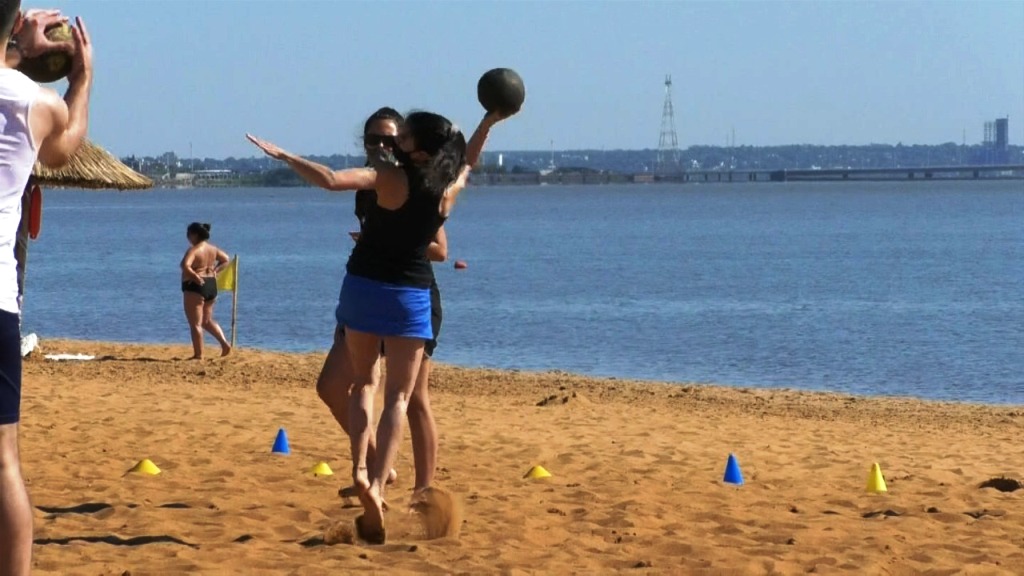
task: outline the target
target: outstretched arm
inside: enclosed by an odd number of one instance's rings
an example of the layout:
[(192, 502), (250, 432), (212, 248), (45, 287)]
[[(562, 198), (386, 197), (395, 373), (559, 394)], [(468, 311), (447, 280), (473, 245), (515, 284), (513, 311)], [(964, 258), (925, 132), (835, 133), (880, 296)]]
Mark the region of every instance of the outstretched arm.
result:
[(283, 161), (302, 178), (311, 184), (328, 190), (337, 191), (365, 189), (373, 189), (376, 185), (376, 174), (373, 170), (365, 168), (359, 168), (335, 171), (326, 166), (311, 161), (286, 151), (278, 146), (247, 133), (246, 138), (270, 157)]

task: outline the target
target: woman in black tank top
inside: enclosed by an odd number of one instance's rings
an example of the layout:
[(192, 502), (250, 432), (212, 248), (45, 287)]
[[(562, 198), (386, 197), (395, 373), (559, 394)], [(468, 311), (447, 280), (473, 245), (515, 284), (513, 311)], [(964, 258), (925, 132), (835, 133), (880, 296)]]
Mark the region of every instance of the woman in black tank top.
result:
[[(414, 490), (421, 490), (431, 486), (436, 468), (438, 437), (429, 397), (430, 358), (436, 345), (442, 318), (442, 310), (439, 290), (435, 281), (431, 286), (431, 320), (432, 338), (426, 344), (415, 388), (408, 405), (407, 417), (413, 442), (413, 458), (415, 465), (415, 479)], [(317, 393), (342, 429), (348, 436), (348, 407), (352, 385), (352, 373), (342, 325), (337, 325), (333, 341), (317, 381)], [(402, 115), (390, 108), (381, 108), (366, 120), (363, 130), (363, 147), (369, 156), (378, 148), (392, 149), (399, 127), (404, 121)], [(376, 203), (376, 190), (365, 189), (355, 192), (355, 214), (361, 229), (371, 209)], [(432, 262), (443, 262), (447, 257), (446, 237), (442, 226), (428, 248), (427, 257)], [(371, 467), (376, 455), (375, 438), (370, 436), (367, 449), (367, 467)], [(338, 490), (339, 496), (345, 498), (358, 496), (358, 490), (353, 485), (347, 485)], [(397, 472), (392, 469), (387, 480), (388, 485), (397, 480)], [(373, 375), (375, 381), (380, 381), (379, 369), (375, 367)], [(357, 242), (360, 232), (350, 233)]]
[[(448, 216), (468, 178), (467, 144), (461, 132), (445, 118), (425, 111), (411, 114), (397, 136), (393, 156), (382, 152), (369, 158), (373, 167), (332, 171), (249, 135), (249, 139), (269, 155), (282, 160), (309, 181), (331, 190), (375, 189), (378, 202), (370, 207), (360, 239), (350, 257), (336, 315), (345, 329), (345, 339), (353, 367), (354, 385), (349, 410), (349, 422), (354, 461), (353, 477), (365, 513), (355, 521), (360, 538), (370, 543), (384, 543), (383, 490), (400, 441), (402, 422), (413, 391), (426, 340), (430, 339), (429, 264), (426, 257), (427, 247)], [(369, 470), (367, 455), (373, 409), (373, 373), (382, 340), (387, 351), (388, 367), (385, 384), (385, 405), (377, 430), (377, 457)], [(503, 118), (497, 114), (488, 114), (468, 144), (478, 157), (490, 128)]]

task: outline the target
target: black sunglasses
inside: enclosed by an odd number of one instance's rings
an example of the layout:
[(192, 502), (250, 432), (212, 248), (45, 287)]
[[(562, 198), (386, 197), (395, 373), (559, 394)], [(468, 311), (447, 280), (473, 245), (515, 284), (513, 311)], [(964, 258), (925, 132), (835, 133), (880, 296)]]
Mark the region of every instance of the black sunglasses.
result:
[(394, 136), (374, 134), (366, 134), (364, 137), (364, 147), (379, 147), (381, 146), (389, 148), (394, 148), (396, 145), (396, 140)]

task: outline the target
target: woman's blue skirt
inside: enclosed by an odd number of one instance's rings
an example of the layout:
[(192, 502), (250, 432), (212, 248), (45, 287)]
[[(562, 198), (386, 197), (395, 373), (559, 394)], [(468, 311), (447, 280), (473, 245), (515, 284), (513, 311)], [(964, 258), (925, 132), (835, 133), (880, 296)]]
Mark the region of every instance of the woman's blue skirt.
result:
[(338, 324), (358, 331), (381, 336), (420, 338), (428, 340), (433, 338), (431, 323), (431, 304), (429, 288), (420, 288), (383, 283), (347, 273), (344, 279), (335, 314)]

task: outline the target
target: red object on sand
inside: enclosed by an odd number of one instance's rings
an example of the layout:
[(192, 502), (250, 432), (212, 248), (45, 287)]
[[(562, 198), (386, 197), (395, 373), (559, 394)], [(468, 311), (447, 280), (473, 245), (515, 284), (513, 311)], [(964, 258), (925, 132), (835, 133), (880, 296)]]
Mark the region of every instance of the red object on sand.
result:
[(467, 264), (465, 261), (461, 260), (456, 260), (454, 264), (454, 268), (457, 269), (465, 269), (467, 268)]
[(38, 237), (41, 226), (42, 190), (38, 185), (35, 185), (31, 191), (29, 217), (29, 237), (34, 240)]

